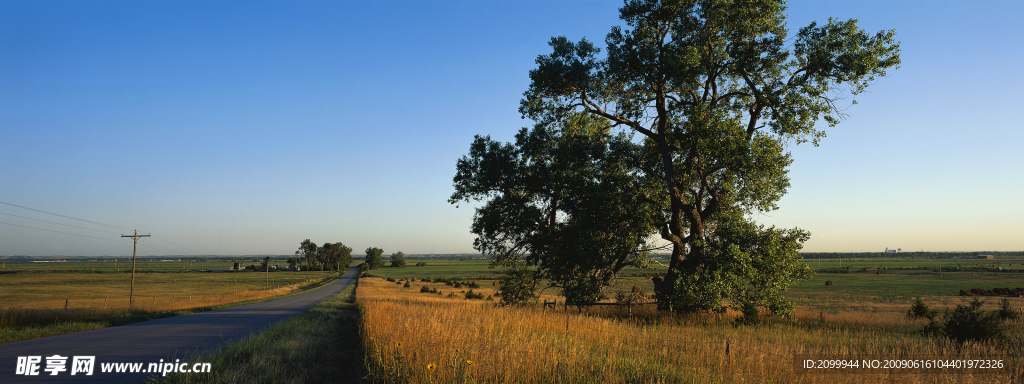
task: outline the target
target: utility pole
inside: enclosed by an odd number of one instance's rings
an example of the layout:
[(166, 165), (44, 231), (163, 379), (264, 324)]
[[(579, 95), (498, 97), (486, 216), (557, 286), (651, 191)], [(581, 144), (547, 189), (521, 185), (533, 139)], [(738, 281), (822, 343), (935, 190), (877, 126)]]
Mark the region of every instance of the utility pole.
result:
[(266, 271), (267, 272), (266, 279), (266, 290), (269, 290), (269, 264), (270, 258), (268, 255), (265, 259)]
[(133, 293), (135, 272), (136, 258), (137, 242), (140, 237), (150, 237), (150, 234), (144, 235), (139, 235), (136, 229), (134, 235), (123, 235), (120, 237), (129, 237), (133, 239), (133, 247), (132, 266), (132, 270), (130, 292), (130, 307), (133, 306)]

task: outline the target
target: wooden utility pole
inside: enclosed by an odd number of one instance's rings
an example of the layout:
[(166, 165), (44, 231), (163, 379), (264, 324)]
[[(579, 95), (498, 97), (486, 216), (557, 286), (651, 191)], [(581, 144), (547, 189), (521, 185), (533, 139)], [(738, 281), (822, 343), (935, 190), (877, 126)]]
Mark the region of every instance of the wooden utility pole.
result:
[(133, 239), (133, 247), (132, 266), (132, 270), (130, 292), (130, 307), (133, 306), (133, 293), (135, 272), (136, 258), (137, 242), (140, 237), (150, 237), (150, 234), (144, 235), (139, 235), (136, 229), (134, 235), (123, 235), (120, 237), (129, 237)]
[(266, 280), (266, 285), (265, 289), (268, 290), (269, 290), (269, 264), (270, 258), (268, 255), (265, 259), (266, 273), (267, 271)]

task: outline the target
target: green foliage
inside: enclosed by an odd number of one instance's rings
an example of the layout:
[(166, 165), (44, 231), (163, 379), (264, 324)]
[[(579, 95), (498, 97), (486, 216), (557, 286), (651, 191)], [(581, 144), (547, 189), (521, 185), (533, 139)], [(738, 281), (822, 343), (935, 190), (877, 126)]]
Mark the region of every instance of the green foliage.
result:
[(563, 291), (562, 293), (568, 302), (581, 303), (589, 303), (596, 302), (607, 297), (602, 290), (603, 286), (602, 282), (594, 276), (585, 276), (585, 277), (564, 281)]
[(1001, 341), (1004, 337), (1004, 332), (998, 313), (986, 313), (980, 309), (984, 302), (975, 299), (966, 305), (957, 305), (956, 309), (945, 319), (944, 333), (947, 337), (960, 342), (971, 341)]
[(346, 246), (340, 242), (336, 243), (325, 243), (318, 249), (319, 259), (322, 264), (322, 266), (332, 270), (341, 270), (347, 268), (353, 261), (351, 254), (353, 248)]
[(1002, 298), (1000, 302), (1000, 307), (997, 312), (997, 316), (1002, 320), (1016, 320), (1020, 319), (1020, 314), (1015, 310), (1011, 306), (1008, 298)]
[(374, 247), (370, 247), (365, 250), (366, 258), (366, 264), (368, 264), (368, 269), (373, 270), (378, 269), (384, 266), (383, 255), (383, 250), (379, 248)]
[(308, 239), (303, 240), (300, 244), (299, 248), (295, 254), (301, 256), (305, 265), (304, 270), (309, 270), (313, 266), (318, 264), (318, 253), (319, 247)]
[(406, 281), (403, 286), (404, 288), (408, 288), (411, 287), (411, 283), (408, 281)]
[(537, 283), (540, 277), (539, 272), (521, 266), (517, 268), (507, 269), (504, 276), (500, 280), (499, 294), (503, 305), (522, 305), (529, 304), (535, 301), (537, 296), (535, 292)]
[[(796, 252), (810, 234), (798, 229), (782, 230), (754, 225), (751, 213), (773, 211), (788, 188), (789, 143), (817, 142), (825, 133), (814, 126), (820, 119), (834, 127), (844, 115), (838, 92), (844, 88), (857, 96), (874, 80), (899, 65), (899, 46), (890, 30), (871, 35), (857, 27), (857, 22), (830, 19), (826, 25), (811, 24), (789, 38), (783, 1), (738, 2), (637, 0), (625, 3), (619, 14), (628, 27), (613, 27), (607, 37), (605, 54), (584, 38), (576, 44), (563, 37), (551, 38), (551, 54), (539, 56), (519, 112), (538, 123), (533, 132), (521, 132), (514, 147), (477, 138), (469, 156), (460, 160), (453, 200), (491, 198), (477, 213), (474, 225), (477, 249), (496, 256), (497, 262), (513, 265), (523, 258), (573, 294), (593, 297), (588, 278), (596, 277), (605, 285), (620, 264), (643, 260), (641, 240), (656, 234), (673, 246), (669, 272), (656, 287), (662, 308), (691, 312), (718, 308), (726, 298), (740, 309), (764, 308), (775, 314), (787, 314), (792, 309), (779, 292), (811, 274)], [(578, 150), (562, 140), (607, 143), (607, 151)], [(570, 133), (589, 129), (600, 133), (593, 142)], [(640, 139), (610, 133), (613, 126), (641, 135)], [(570, 196), (587, 196), (575, 203)]]
[(930, 320), (935, 317), (935, 312), (929, 309), (926, 303), (919, 297), (915, 297), (915, 299), (907, 313), (907, 317), (913, 319), (917, 319), (926, 318)]
[(471, 289), (465, 293), (465, 298), (468, 299), (484, 299), (484, 295), (482, 294), (476, 293)]
[(396, 282), (396, 280), (394, 278), (390, 277), (386, 277), (386, 281), (391, 282)]
[(402, 252), (398, 252), (391, 255), (391, 267), (403, 267), (405, 266), (404, 253)]
[(478, 236), (473, 246), (482, 253), (491, 255), (493, 266), (508, 269), (535, 266), (537, 273), (561, 286), (571, 300), (595, 301), (601, 288), (609, 284), (624, 267), (645, 266), (650, 258), (645, 246), (650, 234), (656, 231), (656, 204), (648, 198), (658, 189), (658, 180), (636, 178), (632, 171), (644, 150), (632, 143), (630, 135), (610, 133), (611, 125), (593, 116), (578, 115), (556, 127), (540, 125), (531, 130), (521, 129), (514, 143), (504, 144), (477, 135), (470, 149), (470, 154), (459, 160), (454, 193), (449, 202), (488, 200), (475, 214), (472, 232)]
[(704, 249), (704, 268), (693, 274), (681, 274), (670, 271), (661, 287), (655, 286), (660, 305), (667, 306), (678, 312), (725, 311), (720, 302), (728, 298), (733, 309), (743, 312), (745, 316), (758, 317), (760, 307), (772, 314), (790, 317), (792, 305), (783, 295), (784, 291), (798, 281), (812, 277), (813, 273), (805, 263), (798, 251), (809, 236), (808, 232), (797, 229), (779, 229), (757, 225), (737, 215), (724, 214), (718, 219), (718, 226), (714, 236), (706, 243), (696, 243)]
[(427, 293), (431, 292), (431, 288), (425, 285), (424, 285), (422, 286), (421, 287), (420, 292)]
[[(321, 247), (307, 239), (300, 243), (299, 249), (295, 252), (296, 256), (301, 256), (305, 264), (307, 269), (330, 270), (340, 270), (349, 266), (353, 261), (351, 256), (352, 248), (346, 246), (342, 243), (324, 243)], [(299, 261), (292, 257), (288, 263), (293, 266)]]

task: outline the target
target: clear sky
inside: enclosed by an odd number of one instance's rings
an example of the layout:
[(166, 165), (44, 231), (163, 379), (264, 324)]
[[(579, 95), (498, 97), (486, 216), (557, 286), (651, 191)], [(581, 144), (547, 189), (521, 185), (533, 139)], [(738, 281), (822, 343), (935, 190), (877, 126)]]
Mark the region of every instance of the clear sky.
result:
[[(602, 45), (610, 26), (619, 24), (616, 1), (243, 1), (22, 1), (0, 0), (0, 201), (113, 226), (106, 227), (0, 203), (0, 255), (131, 255), (131, 241), (117, 236), (136, 228), (159, 237), (140, 241), (140, 254), (291, 254), (306, 237), (318, 243), (342, 241), (360, 253), (369, 246), (408, 253), (472, 253), (471, 206), (448, 205), (456, 159), (465, 154), (475, 133), (506, 141), (529, 123), (516, 112), (536, 56), (547, 53), (550, 36), (585, 37)], [(896, 29), (902, 48), (902, 67), (876, 83), (847, 110), (849, 117), (817, 146), (793, 147), (792, 187), (776, 212), (758, 216), (762, 223), (812, 231), (806, 251), (880, 251), (886, 247), (928, 251), (1024, 250), (1024, 134), (1019, 117), (1024, 61), (1023, 1), (792, 1), (788, 10), (791, 33), (815, 20), (858, 18), (866, 30)], [(25, 226), (96, 237), (42, 231)]]

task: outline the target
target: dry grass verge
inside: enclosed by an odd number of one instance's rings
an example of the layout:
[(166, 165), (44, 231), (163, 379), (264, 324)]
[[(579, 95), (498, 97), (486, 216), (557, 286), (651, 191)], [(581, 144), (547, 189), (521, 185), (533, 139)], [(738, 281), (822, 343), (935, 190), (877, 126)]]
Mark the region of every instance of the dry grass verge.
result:
[[(917, 323), (885, 316), (861, 323), (856, 316), (834, 315), (824, 319), (737, 327), (733, 321), (707, 316), (642, 316), (638, 322), (606, 314), (602, 316), (529, 308), (500, 307), (486, 301), (455, 298), (419, 292), (418, 283), (408, 288), (375, 277), (362, 280), (357, 294), (363, 313), (362, 342), (370, 381), (384, 383), (646, 383), (874, 383), (881, 382), (924, 383), (966, 382), (1003, 383), (1021, 379), (1022, 367), (1020, 357), (1008, 357), (1010, 369), (1004, 374), (966, 375), (906, 374), (847, 374), (809, 375), (794, 367), (794, 357), (803, 354), (873, 355), (885, 358), (903, 358), (919, 355), (961, 358), (1006, 352), (993, 344), (957, 345), (946, 340), (922, 337), (912, 330)], [(1021, 324), (1011, 324), (1012, 343), (1020, 343)]]

